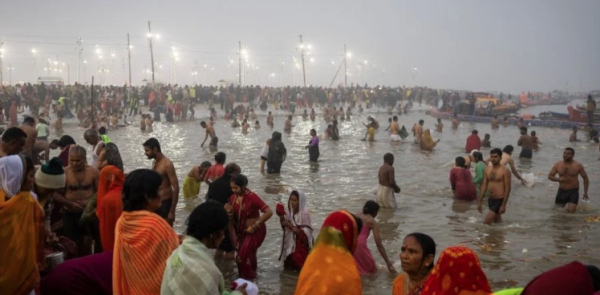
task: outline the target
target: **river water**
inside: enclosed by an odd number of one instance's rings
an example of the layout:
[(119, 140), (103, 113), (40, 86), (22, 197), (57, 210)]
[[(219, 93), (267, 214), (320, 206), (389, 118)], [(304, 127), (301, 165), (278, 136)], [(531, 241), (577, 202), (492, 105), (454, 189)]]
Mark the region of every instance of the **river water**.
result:
[[(325, 217), (332, 211), (344, 208), (354, 212), (359, 211), (367, 200), (374, 199), (373, 190), (377, 183), (377, 171), (386, 152), (395, 154), (396, 179), (403, 191), (397, 198), (398, 210), (382, 209), (377, 219), (381, 226), (383, 243), (397, 270), (401, 270), (399, 255), (403, 237), (414, 231), (426, 233), (435, 239), (438, 254), (449, 245), (464, 244), (477, 251), (493, 289), (525, 284), (540, 272), (573, 260), (600, 265), (599, 223), (585, 223), (584, 218), (599, 213), (598, 175), (600, 175), (598, 145), (583, 142), (569, 144), (569, 130), (535, 128), (543, 145), (531, 160), (515, 160), (520, 173), (530, 172), (538, 176), (532, 189), (522, 186), (513, 176), (513, 187), (503, 224), (490, 226), (481, 225), (484, 215), (477, 212), (475, 203), (465, 203), (453, 200), (448, 178), (453, 158), (464, 154), (465, 141), (472, 129), (478, 129), (481, 137), (490, 132), (493, 147), (515, 145), (515, 156), (521, 148), (516, 147), (519, 131), (515, 125), (492, 131), (489, 124), (462, 123), (456, 133), (450, 130), (450, 122), (445, 121), (444, 133), (431, 133), (442, 140), (433, 152), (424, 152), (412, 143), (412, 136), (400, 143), (392, 143), (384, 130), (389, 114), (379, 112), (376, 116), (382, 127), (376, 135), (377, 142), (364, 142), (360, 140), (364, 135), (367, 114), (356, 115), (349, 121), (341, 122), (339, 127), (341, 139), (337, 142), (322, 140), (320, 144), (321, 157), (317, 164), (308, 163), (308, 154), (304, 147), (310, 139), (309, 130), (314, 127), (321, 136), (327, 126), (319, 116), (315, 122), (301, 120), (300, 116), (293, 117), (295, 126), (290, 134), (284, 134), (283, 140), (288, 150), (288, 156), (280, 175), (264, 175), (259, 174), (260, 152), (264, 143), (274, 130), (281, 131), (285, 117), (281, 115), (275, 116), (275, 130), (265, 127), (266, 115), (259, 111), (258, 115), (263, 128), (258, 130), (251, 129), (248, 135), (242, 135), (240, 129), (232, 130), (227, 122), (219, 118), (215, 124), (219, 140), (219, 150), (227, 153), (227, 162), (237, 162), (249, 179), (249, 187), (274, 209), (277, 202), (286, 203), (291, 190), (303, 190), (306, 194), (316, 236)], [(151, 161), (144, 156), (142, 143), (150, 137), (158, 137), (164, 154), (174, 162), (181, 188), (184, 179), (191, 167), (205, 160), (213, 161), (215, 152), (199, 146), (205, 134), (197, 120), (173, 124), (155, 123), (153, 133), (141, 133), (135, 119), (133, 125), (109, 133), (111, 139), (119, 146), (127, 171), (151, 167)], [(571, 145), (576, 151), (575, 159), (583, 163), (590, 178), (590, 198), (594, 207), (591, 212), (569, 215), (553, 206), (557, 185), (546, 178), (553, 164), (562, 159), (563, 148)], [(259, 251), (258, 284), (262, 294), (293, 294), (298, 273), (283, 270), (282, 263), (278, 261), (282, 236), (278, 219), (276, 215), (267, 222), (268, 234)], [(380, 268), (376, 275), (363, 278), (363, 294), (390, 294), (394, 276), (388, 273), (371, 237), (369, 246)], [(186, 217), (193, 208), (203, 201), (202, 197), (194, 200), (179, 200), (175, 229), (180, 233), (184, 231)], [(426, 128), (434, 129), (434, 119), (421, 110), (400, 116), (399, 123), (408, 129), (420, 119), (424, 119)], [(236, 278), (237, 273), (234, 261), (219, 261), (219, 265), (227, 280)], [(65, 125), (65, 132), (83, 144), (83, 128)], [(197, 110), (196, 117), (206, 119), (209, 113), (205, 110)], [(530, 107), (526, 113), (536, 113), (536, 107)], [(206, 193), (206, 186), (202, 186), (201, 197)], [(483, 150), (484, 156), (489, 155), (489, 150)]]

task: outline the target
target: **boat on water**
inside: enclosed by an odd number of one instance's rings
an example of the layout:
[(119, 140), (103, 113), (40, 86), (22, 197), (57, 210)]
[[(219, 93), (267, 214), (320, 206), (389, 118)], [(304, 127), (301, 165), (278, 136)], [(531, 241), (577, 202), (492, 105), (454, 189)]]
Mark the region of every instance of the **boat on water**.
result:
[(548, 98), (546, 98), (542, 99), (533, 101), (525, 101), (520, 103), (524, 106), (534, 106), (545, 105), (549, 105), (553, 104), (553, 102), (552, 100)]
[[(572, 122), (577, 122), (586, 123), (588, 122), (588, 118), (587, 111), (576, 108), (572, 106), (568, 106), (567, 109), (569, 113), (569, 120)], [(594, 114), (595, 120), (593, 121), (598, 121), (598, 116), (600, 116), (600, 112), (595, 112)]]
[(543, 112), (538, 115), (539, 118), (543, 120), (564, 120), (568, 121), (569, 119), (569, 114), (547, 111), (548, 112)]

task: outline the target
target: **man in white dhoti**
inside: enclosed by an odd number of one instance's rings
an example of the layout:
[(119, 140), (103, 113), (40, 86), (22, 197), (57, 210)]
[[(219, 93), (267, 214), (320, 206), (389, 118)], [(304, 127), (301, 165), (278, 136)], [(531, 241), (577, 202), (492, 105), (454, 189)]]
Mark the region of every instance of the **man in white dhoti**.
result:
[(384, 164), (380, 167), (378, 175), (379, 181), (379, 185), (377, 191), (377, 201), (380, 206), (385, 208), (389, 208), (396, 209), (397, 205), (394, 193), (400, 193), (400, 187), (396, 184), (395, 177), (395, 171), (393, 167), (394, 160), (394, 156), (390, 153), (386, 153), (384, 156)]

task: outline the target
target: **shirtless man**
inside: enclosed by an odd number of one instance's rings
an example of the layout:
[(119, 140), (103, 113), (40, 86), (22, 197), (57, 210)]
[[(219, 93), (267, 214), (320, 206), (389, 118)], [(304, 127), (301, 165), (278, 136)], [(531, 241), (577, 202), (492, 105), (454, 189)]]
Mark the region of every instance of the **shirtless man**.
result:
[(572, 133), (570, 135), (569, 142), (574, 142), (581, 141), (577, 139), (577, 132), (578, 130), (576, 126), (575, 125), (572, 129)]
[(244, 119), (242, 123), (242, 132), (243, 134), (247, 134), (248, 132), (249, 125), (246, 119)]
[(394, 156), (390, 153), (386, 153), (383, 158), (384, 162), (380, 168), (378, 173), (378, 177), (379, 185), (377, 191), (377, 201), (382, 207), (396, 209), (397, 207), (396, 201), (394, 193), (400, 193), (401, 191), (400, 187), (396, 184), (395, 177), (395, 170), (393, 166), (394, 160)]
[(146, 131), (148, 132), (152, 132), (153, 128), (152, 126), (153, 122), (152, 116), (149, 114), (147, 114), (145, 120)]
[(530, 159), (532, 158), (533, 150), (533, 138), (529, 135), (527, 133), (527, 128), (522, 126), (521, 131), (521, 136), (518, 141), (518, 146), (521, 146), (522, 148), (519, 158), (525, 158)]
[(460, 123), (458, 119), (457, 114), (454, 114), (452, 120), (452, 124), (451, 129), (453, 130), (457, 130)]
[(12, 155), (16, 155), (22, 152), (26, 142), (27, 134), (21, 129), (17, 127), (12, 127), (5, 130), (2, 136), (0, 144), (0, 157)]
[(394, 141), (401, 141), (401, 137), (399, 135), (400, 128), (398, 122), (398, 118), (397, 116), (393, 116), (393, 121), (390, 125), (390, 136), (393, 142)]
[(150, 159), (154, 159), (152, 169), (159, 173), (163, 179), (158, 193), (162, 201), (161, 207), (154, 212), (159, 215), (167, 221), (172, 226), (175, 219), (175, 212), (179, 195), (179, 184), (173, 163), (166, 157), (162, 154), (159, 142), (156, 138), (149, 138), (143, 145), (146, 156)]
[(269, 111), (268, 114), (267, 118), (267, 122), (266, 122), (268, 126), (270, 126), (272, 129), (273, 125), (273, 117), (271, 111)]
[(204, 144), (210, 135), (211, 141), (210, 139), (209, 147), (213, 147), (216, 148), (218, 143), (218, 137), (217, 137), (213, 126), (211, 125), (207, 125), (205, 121), (202, 121), (201, 123), (202, 129), (203, 127), (206, 131), (205, 137), (203, 142), (202, 142), (201, 146), (202, 148)]
[(496, 148), (491, 150), (490, 155), (492, 166), (486, 167), (478, 201), (478, 211), (482, 214), (482, 200), (486, 193), (488, 194), (488, 205), (490, 210), (484, 220), (484, 224), (490, 225), (494, 222), (497, 223), (502, 221), (501, 214), (505, 213), (507, 204), (511, 189), (511, 175), (507, 168), (501, 163), (502, 153), (500, 149)]
[[(525, 184), (524, 180), (516, 169), (515, 166), (514, 161), (511, 156), (513, 151), (514, 151), (514, 147), (511, 145), (506, 145), (502, 151), (502, 155), (500, 161), (501, 165), (505, 166), (508, 164), (512, 173), (516, 178), (520, 180), (522, 184)], [(485, 160), (487, 166), (491, 165), (489, 164), (491, 161), (491, 157)]]
[(35, 121), (36, 120), (31, 117), (26, 117), (23, 122), (23, 123), (19, 128), (25, 132), (27, 136), (26, 139), (25, 144), (23, 148), (23, 152), (31, 157), (32, 156), (35, 145), (37, 138), (38, 133), (35, 127)]
[(284, 131), (289, 132), (291, 132), (293, 126), (294, 128), (294, 125), (292, 125), (292, 118), (294, 118), (290, 115), (289, 117), (288, 115), (288, 119), (286, 121), (285, 120)]
[(42, 159), (46, 163), (48, 163), (49, 159), (49, 157), (50, 149), (54, 150), (58, 148), (58, 142), (60, 142), (56, 139), (49, 143), (48, 141), (44, 140), (37, 141), (34, 147), (33, 156), (33, 160), (35, 165), (37, 165), (41, 164)]
[(438, 118), (437, 120), (437, 124), (435, 124), (436, 128), (437, 133), (438, 132), (442, 132), (443, 130), (444, 125), (443, 124), (441, 118)]
[(424, 120), (419, 120), (419, 123), (414, 126), (414, 143), (416, 144), (420, 144), (422, 138), (423, 132), (423, 130)]
[(84, 136), (85, 141), (93, 147), (92, 162), (92, 166), (95, 167), (97, 166), (98, 159), (105, 146), (105, 142), (101, 140), (97, 131), (93, 129), (89, 129), (85, 131)]
[[(549, 172), (548, 179), (555, 182), (559, 182), (559, 187), (554, 204), (561, 206), (566, 206), (568, 213), (575, 213), (579, 198), (579, 182), (578, 177), (580, 174), (584, 181), (584, 200), (589, 200), (588, 194), (589, 180), (586, 172), (582, 164), (577, 161), (573, 160), (575, 152), (571, 147), (566, 147), (563, 153), (563, 160), (556, 163)], [(558, 174), (558, 179), (556, 176)]]
[(498, 117), (496, 114), (493, 119), (491, 121), (491, 128), (494, 129), (499, 129), (499, 124)]
[[(80, 222), (83, 212), (89, 202), (97, 191), (99, 175), (99, 171), (86, 163), (86, 149), (80, 146), (74, 145), (69, 149), (69, 161), (68, 166), (64, 169), (66, 178), (65, 187), (65, 195), (55, 194), (54, 200), (63, 205), (63, 235), (77, 243), (79, 251), (79, 256), (82, 256), (91, 254), (91, 242), (92, 238), (86, 234), (86, 229)], [(94, 238), (99, 239), (99, 237)]]
[(60, 115), (58, 115), (54, 123), (55, 133), (56, 131), (57, 136), (61, 136), (63, 135), (63, 131), (62, 116)]

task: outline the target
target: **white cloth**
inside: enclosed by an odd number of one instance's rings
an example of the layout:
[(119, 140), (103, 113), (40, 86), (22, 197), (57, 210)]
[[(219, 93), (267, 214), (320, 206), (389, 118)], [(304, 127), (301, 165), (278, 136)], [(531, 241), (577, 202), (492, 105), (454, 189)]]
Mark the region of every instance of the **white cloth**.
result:
[[(306, 199), (305, 194), (301, 191), (295, 190), (299, 196), (299, 213), (292, 216), (292, 209), (290, 205), (288, 199), (288, 207), (286, 211), (285, 219), (289, 221), (295, 226), (303, 226), (301, 228), (308, 237), (309, 248), (312, 249), (313, 245), (313, 241), (312, 228), (310, 216), (308, 209), (306, 207)], [(294, 234), (287, 226), (284, 230), (284, 237), (282, 250), (281, 255), (281, 260), (284, 261), (291, 254), (295, 251), (295, 247), (296, 243), (295, 241)]]
[(377, 191), (377, 202), (381, 207), (385, 208), (389, 208), (396, 209), (397, 205), (395, 195), (393, 189), (390, 187), (379, 185)]
[(390, 137), (392, 141), (400, 141), (402, 140), (400, 136), (397, 134), (391, 134)]
[(24, 173), (23, 161), (20, 156), (16, 155), (11, 155), (0, 158), (0, 187), (5, 193), (7, 198), (10, 198), (20, 192), (21, 186), (23, 181)]
[(263, 147), (261, 154), (262, 157), (266, 158), (268, 157), (269, 145), (265, 144)]
[(104, 145), (104, 143), (101, 139), (94, 148), (92, 154), (92, 166), (95, 167), (96, 167), (97, 162), (99, 158), (99, 154), (98, 156), (97, 152), (100, 145)]

